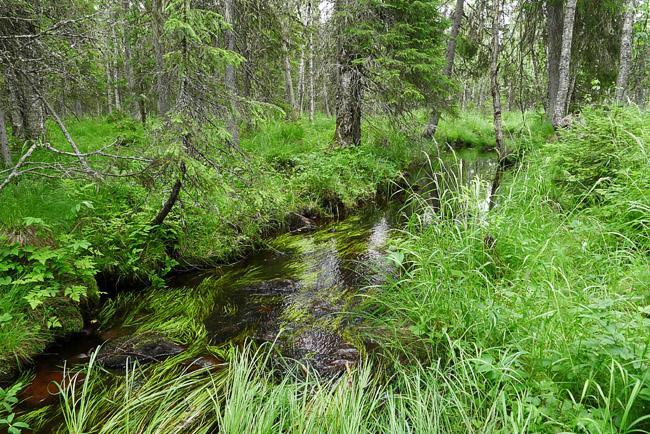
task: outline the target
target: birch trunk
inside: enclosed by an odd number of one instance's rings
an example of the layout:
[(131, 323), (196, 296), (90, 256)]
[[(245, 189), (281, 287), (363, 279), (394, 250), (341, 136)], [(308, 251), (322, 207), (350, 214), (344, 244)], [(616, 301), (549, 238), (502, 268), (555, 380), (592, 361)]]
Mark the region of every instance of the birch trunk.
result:
[[(457, 0), (454, 13), (454, 17), (446, 54), (446, 62), (444, 70), (444, 75), (449, 78), (451, 78), (453, 71), (456, 49), (458, 36), (462, 22), (464, 5), (464, 0)], [(434, 136), (439, 122), (440, 114), (439, 110), (434, 107), (423, 134), (424, 137), (430, 139)]]
[(559, 67), (559, 73), (558, 92), (554, 110), (553, 121), (554, 127), (558, 127), (566, 114), (566, 108), (568, 104), (568, 98), (570, 82), (570, 67), (573, 36), (577, 0), (567, 0), (567, 4), (564, 17), (562, 43), (562, 48)]
[(627, 8), (625, 14), (620, 51), (620, 59), (619, 68), (616, 86), (616, 99), (619, 104), (623, 104), (624, 103), (632, 60), (632, 38), (634, 21), (635, 7), (635, 0), (629, 0), (626, 6)]
[(298, 105), (300, 114), (302, 117), (304, 105), (305, 87), (305, 48), (304, 45), (301, 49), (299, 65), (298, 76)]
[(7, 168), (12, 166), (12, 162), (11, 153), (9, 147), (8, 139), (5, 122), (5, 116), (4, 109), (2, 105), (0, 105), (0, 152), (2, 156), (4, 164)]

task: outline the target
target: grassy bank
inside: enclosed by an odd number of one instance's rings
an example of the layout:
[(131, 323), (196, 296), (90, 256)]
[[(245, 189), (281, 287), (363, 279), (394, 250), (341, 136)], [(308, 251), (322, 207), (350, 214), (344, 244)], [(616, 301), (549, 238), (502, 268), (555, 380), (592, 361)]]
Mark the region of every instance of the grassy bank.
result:
[[(98, 183), (82, 178), (65, 179), (24, 176), (0, 192), (0, 233), (4, 240), (0, 251), (0, 378), (10, 376), (16, 366), (44, 348), (56, 336), (77, 330), (83, 325), (77, 305), (97, 297), (93, 275), (103, 273), (123, 287), (137, 281), (163, 285), (162, 277), (174, 267), (204, 265), (234, 258), (258, 245), (265, 235), (282, 227), (291, 212), (325, 216), (348, 209), (374, 197), (379, 187), (398, 177), (408, 164), (422, 155), (420, 146), (411, 142), (402, 134), (373, 123), (366, 124), (363, 145), (352, 149), (334, 149), (331, 145), (334, 127), (334, 119), (319, 117), (314, 122), (270, 120), (242, 134), (241, 152), (224, 153), (215, 158), (215, 170), (189, 165), (186, 184), (178, 202), (162, 226), (153, 226), (151, 222), (169, 194), (173, 180), (155, 168), (164, 163), (169, 148), (156, 149), (161, 126), (153, 121), (145, 127), (129, 119), (113, 118), (70, 120), (67, 127), (83, 153), (117, 142), (110, 152), (123, 158), (89, 157), (95, 168), (112, 174)], [(66, 157), (38, 149), (32, 160), (52, 165), (66, 162)], [(47, 141), (59, 149), (68, 148), (64, 138), (51, 124)], [(137, 157), (153, 154), (154, 160), (146, 171)]]
[(650, 187), (647, 146), (650, 141), (647, 130), (648, 114), (629, 109), (587, 110), (580, 121), (554, 141), (528, 154), (520, 170), (510, 173), (499, 194), (498, 206), (487, 215), (471, 204), (476, 198), (472, 189), (446, 196), (438, 213), (420, 203), (425, 220), (416, 215), (394, 241), (390, 257), (402, 270), (400, 278), (373, 291), (367, 299), (367, 335), (380, 344), (380, 354), (330, 384), (316, 378), (283, 374), (281, 380), (265, 366), (265, 352), (226, 355), (230, 368), (217, 373), (183, 372), (177, 360), (150, 368), (143, 380), (137, 370), (108, 392), (100, 392), (101, 379), (85, 383), (84, 389), (68, 387), (62, 405), (66, 419), (62, 430), (91, 429), (108, 432), (151, 430), (209, 432), (218, 425), (220, 432), (506, 432), (640, 432), (648, 427), (650, 367), (648, 339)]
[[(650, 294), (650, 161), (648, 154), (650, 115), (633, 109), (612, 109), (587, 110), (572, 128), (559, 134), (559, 140), (529, 154), (520, 170), (510, 174), (499, 195), (497, 207), (487, 216), (458, 213), (471, 194), (448, 197), (439, 216), (431, 225), (414, 218), (404, 236), (394, 246), (396, 260), (403, 268), (402, 279), (379, 293), (373, 303), (380, 340), (397, 372), (403, 372), (404, 358), (431, 367), (438, 380), (426, 380), (437, 401), (450, 403), (438, 417), (443, 432), (629, 432), (649, 426), (647, 416), (650, 405), (650, 373), (647, 307)], [(418, 367), (413, 375), (424, 375)]]

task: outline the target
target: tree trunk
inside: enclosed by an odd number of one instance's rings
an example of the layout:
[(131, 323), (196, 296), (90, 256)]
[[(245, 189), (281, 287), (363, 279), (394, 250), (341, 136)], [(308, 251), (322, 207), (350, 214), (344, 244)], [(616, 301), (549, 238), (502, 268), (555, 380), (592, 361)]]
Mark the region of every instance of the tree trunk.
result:
[(323, 98), (325, 114), (329, 117), (332, 115), (330, 107), (329, 98), (329, 93), (327, 89), (327, 83), (323, 81)]
[(12, 163), (11, 153), (10, 152), (5, 122), (5, 116), (4, 109), (2, 105), (0, 105), (0, 152), (2, 156), (5, 167), (11, 167)]
[(108, 112), (110, 115), (113, 111), (113, 101), (112, 80), (112, 76), (110, 70), (111, 69), (109, 60), (106, 63), (106, 93)]
[[(224, 80), (229, 98), (229, 115), (227, 123), (227, 129), (231, 137), (230, 144), (238, 149), (240, 143), (239, 132), (239, 117), (237, 99), (237, 93), (235, 69), (233, 64), (227, 63), (225, 70), (225, 75)], [(234, 0), (225, 0), (224, 17), (225, 21), (231, 26), (224, 34), (227, 50), (235, 52), (235, 36), (232, 27), (234, 25)]]
[(353, 16), (356, 15), (353, 10), (357, 7), (354, 0), (337, 0), (335, 4), (335, 13), (339, 14), (339, 22), (336, 30), (337, 36), (337, 61), (338, 65), (337, 74), (336, 118), (335, 142), (341, 147), (359, 145), (361, 141), (362, 84), (362, 74), (354, 63), (355, 58), (354, 49), (354, 41), (350, 41), (350, 36), (346, 34)]
[[(446, 62), (444, 70), (445, 77), (451, 78), (453, 71), (456, 49), (458, 36), (463, 18), (464, 0), (457, 0), (454, 13), (454, 18), (448, 43), (446, 55)], [(440, 112), (434, 107), (423, 134), (424, 137), (430, 139), (435, 135), (440, 117)]]
[(494, 5), (492, 25), (492, 45), (491, 68), (491, 90), (493, 102), (493, 114), (496, 144), (496, 148), (499, 160), (492, 186), (489, 198), (489, 209), (493, 208), (495, 203), (494, 198), (496, 192), (499, 187), (506, 160), (506, 150), (503, 141), (501, 95), (499, 79), (500, 61), (499, 59), (500, 55), (500, 20), (501, 8), (500, 6), (501, 0), (494, 0)]
[(35, 74), (22, 69), (20, 66), (15, 66), (18, 69), (8, 68), (5, 76), (10, 94), (15, 108), (15, 113), (11, 116), (17, 119), (12, 120), (13, 132), (14, 137), (26, 141), (37, 140), (45, 134), (45, 117), (43, 107), (37, 94), (38, 90), (42, 85), (40, 78), (27, 74)]
[(568, 0), (564, 17), (562, 43), (562, 48), (559, 67), (559, 75), (558, 92), (554, 110), (553, 121), (554, 127), (558, 127), (566, 114), (566, 109), (570, 83), (570, 67), (574, 25), (575, 21), (576, 6), (577, 0)]
[(559, 67), (562, 48), (562, 38), (563, 8), (562, 1), (554, 0), (547, 0), (546, 7), (546, 35), (547, 57), (547, 76), (548, 74), (546, 111), (548, 120), (552, 121), (555, 111), (555, 107), (559, 85)]
[(292, 77), (291, 66), (291, 62), (289, 54), (288, 42), (283, 38), (282, 47), (283, 54), (284, 60), (284, 72), (285, 90), (288, 104), (291, 111), (288, 115), (288, 117), (293, 117), (297, 110)]
[(173, 186), (168, 198), (156, 216), (151, 223), (152, 226), (158, 226), (162, 224), (170, 212), (177, 201), (183, 184), (183, 180), (186, 173), (186, 167), (184, 162), (181, 162), (180, 167), (180, 174), (178, 178)]
[[(136, 86), (132, 60), (132, 52), (130, 36), (130, 31), (131, 27), (129, 22), (130, 0), (123, 0), (122, 5), (123, 18), (122, 40), (124, 59), (124, 72), (127, 82), (128, 95), (133, 96), (136, 91)], [(132, 100), (131, 98), (129, 107), (133, 108)]]
[(308, 5), (308, 27), (309, 35), (308, 40), (309, 62), (309, 118), (310, 122), (313, 122), (315, 113), (315, 82), (314, 59), (313, 16), (312, 0), (309, 0)]
[(305, 48), (304, 45), (301, 49), (299, 65), (298, 76), (298, 104), (300, 115), (302, 116), (304, 110), (305, 88), (305, 71), (306, 67), (305, 56)]
[(112, 23), (111, 28), (111, 32), (113, 43), (113, 60), (111, 63), (112, 67), (113, 81), (113, 85), (115, 108), (118, 112), (122, 109), (120, 92), (119, 85), (119, 70), (118, 66), (119, 52), (119, 43), (115, 29), (115, 24), (117, 23)]
[(159, 115), (165, 115), (169, 109), (169, 89), (166, 76), (164, 60), (163, 27), (164, 26), (163, 13), (163, 4), (164, 0), (152, 0), (152, 24), (154, 55), (156, 64), (156, 86), (158, 95), (157, 100), (157, 110)]
[(635, 0), (629, 0), (626, 6), (626, 8), (620, 51), (620, 61), (617, 81), (616, 86), (616, 99), (619, 104), (623, 104), (624, 102), (632, 60), (632, 41), (634, 20), (635, 8)]

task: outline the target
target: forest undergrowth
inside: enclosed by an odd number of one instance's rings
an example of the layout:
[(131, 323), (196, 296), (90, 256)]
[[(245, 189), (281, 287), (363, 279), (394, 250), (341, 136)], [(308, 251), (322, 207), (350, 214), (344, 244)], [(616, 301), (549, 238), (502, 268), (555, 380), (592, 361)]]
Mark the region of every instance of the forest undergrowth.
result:
[[(574, 432), (597, 433), (643, 432), (650, 426), (646, 412), (650, 403), (649, 350), (650, 276), (650, 196), (647, 114), (636, 109), (603, 108), (586, 110), (575, 124), (541, 147), (529, 147), (519, 168), (509, 173), (494, 208), (487, 215), (471, 187), (445, 196), (436, 210), (419, 196), (411, 195), (411, 202), (421, 208), (393, 238), (389, 257), (401, 270), (400, 277), (370, 291), (359, 309), (364, 313), (365, 335), (380, 347), (340, 379), (325, 381), (295, 366), (278, 371), (268, 365), (269, 348), (233, 350), (228, 354), (218, 353), (228, 361), (228, 368), (216, 373), (185, 371), (176, 359), (142, 371), (137, 368), (124, 378), (107, 380), (93, 364), (84, 369), (87, 380), (82, 386), (72, 380), (62, 389), (63, 432), (210, 432), (217, 426), (221, 432), (441, 432)], [(29, 415), (30, 424), (46, 423), (44, 410)], [(117, 381), (117, 386), (101, 389), (104, 381)]]

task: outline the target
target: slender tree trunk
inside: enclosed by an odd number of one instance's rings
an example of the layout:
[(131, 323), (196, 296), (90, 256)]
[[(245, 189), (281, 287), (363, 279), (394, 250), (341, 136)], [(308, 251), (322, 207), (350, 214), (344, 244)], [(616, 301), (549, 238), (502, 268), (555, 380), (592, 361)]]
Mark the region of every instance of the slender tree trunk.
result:
[(152, 24), (154, 55), (156, 64), (156, 86), (158, 95), (157, 100), (157, 110), (159, 115), (165, 115), (169, 109), (169, 87), (167, 81), (167, 75), (165, 71), (164, 59), (163, 28), (164, 24), (163, 13), (163, 4), (164, 0), (152, 0)]
[(305, 48), (304, 45), (301, 49), (299, 65), (298, 76), (298, 104), (300, 115), (302, 116), (304, 110), (305, 88), (305, 71), (306, 67), (305, 56)]
[[(122, 0), (122, 18), (123, 22), (122, 35), (122, 40), (124, 59), (124, 72), (127, 82), (128, 95), (132, 97), (136, 92), (136, 85), (132, 60), (132, 52), (130, 34), (131, 27), (129, 22), (130, 0)], [(129, 105), (132, 109), (133, 103), (131, 98)]]
[(570, 83), (570, 67), (573, 36), (577, 0), (567, 0), (567, 4), (564, 17), (562, 44), (562, 49), (559, 68), (559, 80), (558, 91), (553, 118), (553, 126), (558, 127), (566, 114), (566, 110)]
[(355, 0), (337, 0), (335, 4), (335, 13), (339, 14), (339, 22), (336, 30), (337, 36), (337, 61), (338, 65), (337, 74), (336, 118), (335, 142), (341, 147), (359, 145), (361, 141), (362, 84), (362, 74), (354, 63), (355, 58), (354, 49), (354, 41), (350, 41), (350, 36), (346, 34), (350, 22), (355, 14), (356, 5)]
[(619, 104), (623, 104), (625, 100), (625, 97), (632, 60), (632, 38), (634, 21), (635, 7), (635, 0), (630, 0), (627, 2), (620, 49), (620, 59), (618, 75), (616, 86), (616, 99)]
[[(446, 62), (444, 70), (445, 77), (451, 78), (453, 71), (456, 49), (458, 36), (460, 29), (464, 12), (464, 0), (457, 0), (454, 13), (454, 18), (448, 43), (446, 55)], [(435, 135), (440, 117), (440, 113), (438, 109), (434, 107), (428, 122), (423, 133), (423, 137), (430, 139)]]
[(562, 40), (563, 8), (562, 1), (554, 0), (547, 0), (546, 5), (546, 35), (547, 57), (547, 72), (548, 73), (546, 111), (548, 120), (552, 121), (555, 111), (555, 107), (559, 85), (559, 67), (562, 48)]
[(499, 79), (500, 61), (500, 28), (501, 0), (494, 0), (494, 5), (492, 25), (492, 45), (491, 68), (491, 90), (493, 102), (493, 114), (496, 144), (499, 162), (497, 167), (490, 194), (489, 201), (489, 209), (493, 208), (495, 203), (494, 197), (498, 188), (499, 188), (505, 164), (506, 155), (506, 151), (503, 140), (502, 123), (502, 114), (501, 95)]
[(313, 13), (312, 0), (309, 0), (308, 5), (308, 27), (309, 35), (308, 40), (309, 62), (309, 118), (310, 122), (313, 122), (315, 113), (315, 80), (314, 61), (314, 57), (313, 18)]
[(282, 48), (284, 60), (284, 73), (285, 89), (287, 100), (289, 107), (292, 112), (287, 115), (292, 118), (297, 111), (295, 96), (294, 92), (292, 75), (291, 68), (291, 62), (289, 54), (288, 42), (284, 39), (282, 44)]
[(186, 167), (184, 162), (181, 162), (180, 167), (180, 174), (178, 178), (173, 186), (169, 196), (156, 216), (151, 223), (152, 226), (158, 226), (162, 224), (170, 212), (177, 201), (181, 191), (183, 184), (183, 180), (186, 173)]
[(110, 115), (113, 111), (113, 98), (112, 81), (112, 77), (110, 69), (111, 69), (109, 60), (106, 64), (106, 93), (108, 112)]
[(118, 66), (119, 50), (119, 43), (115, 29), (115, 22), (111, 26), (111, 31), (113, 43), (113, 60), (111, 63), (112, 67), (113, 81), (113, 89), (114, 93), (115, 109), (119, 112), (122, 108), (121, 102), (121, 98), (119, 86), (119, 70)]
[(2, 105), (0, 105), (0, 152), (2, 156), (4, 164), (7, 168), (12, 166), (12, 162), (11, 153), (9, 147), (8, 139), (5, 122), (5, 116), (4, 109)]
[(325, 114), (329, 117), (332, 115), (330, 107), (329, 98), (329, 93), (327, 89), (327, 83), (323, 81), (322, 93), (323, 91), (323, 98)]
[[(229, 116), (227, 124), (228, 131), (231, 136), (231, 145), (238, 148), (240, 143), (239, 134), (239, 117), (237, 99), (236, 74), (234, 65), (230, 63), (226, 65), (224, 79), (229, 98)], [(224, 19), (232, 27), (234, 24), (234, 0), (225, 0)], [(229, 29), (225, 33), (226, 48), (230, 51), (235, 51), (235, 36), (233, 30)]]

